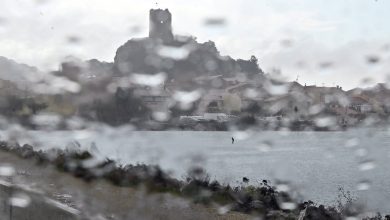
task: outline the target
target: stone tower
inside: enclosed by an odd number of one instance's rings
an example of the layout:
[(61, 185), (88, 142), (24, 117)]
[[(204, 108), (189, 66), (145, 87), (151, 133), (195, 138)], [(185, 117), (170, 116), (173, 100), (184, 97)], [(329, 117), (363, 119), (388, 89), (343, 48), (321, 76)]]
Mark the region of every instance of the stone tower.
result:
[(173, 41), (172, 24), (172, 18), (171, 14), (168, 9), (163, 10), (161, 9), (151, 9), (150, 12), (149, 34), (149, 37), (153, 39), (161, 39), (164, 43), (168, 43), (172, 41)]

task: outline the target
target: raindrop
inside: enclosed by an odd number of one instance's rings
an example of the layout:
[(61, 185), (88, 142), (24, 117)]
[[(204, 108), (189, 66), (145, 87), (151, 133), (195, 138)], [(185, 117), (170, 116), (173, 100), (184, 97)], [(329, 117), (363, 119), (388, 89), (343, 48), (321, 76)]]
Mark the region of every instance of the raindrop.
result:
[(368, 190), (371, 186), (371, 182), (368, 180), (364, 180), (360, 181), (357, 185), (357, 190), (363, 191)]
[(231, 205), (224, 205), (226, 206), (222, 206), (218, 208), (218, 214), (223, 215), (227, 214), (231, 209)]
[(77, 152), (81, 152), (81, 145), (78, 141), (74, 140), (76, 141), (72, 141), (66, 144), (68, 145), (65, 146), (65, 150), (68, 152), (75, 153)]
[(206, 62), (205, 66), (208, 71), (213, 71), (217, 70), (218, 66), (218, 64), (213, 60), (210, 60), (206, 61)]
[(301, 68), (306, 68), (307, 64), (303, 61), (300, 61), (296, 62), (295, 66), (296, 64), (296, 67)]
[(73, 44), (77, 44), (81, 42), (81, 38), (80, 38), (76, 36), (70, 36), (67, 38), (67, 42)]
[(95, 142), (92, 142), (89, 150), (90, 152), (96, 155), (96, 154), (100, 154), (100, 152)]
[(141, 74), (132, 74), (131, 79), (132, 82), (136, 84), (145, 86), (156, 87), (163, 84), (165, 82), (166, 78), (166, 74), (164, 73), (158, 73), (153, 75)]
[(29, 196), (23, 193), (19, 193), (14, 195), (9, 199), (9, 202), (12, 207), (13, 206), (23, 208), (27, 207), (30, 204), (31, 200)]
[(364, 171), (366, 171), (374, 169), (376, 166), (376, 164), (371, 160), (365, 160), (367, 161), (362, 161), (359, 165), (359, 170)]
[(283, 95), (287, 93), (288, 91), (288, 86), (286, 85), (280, 84), (282, 85), (272, 85), (274, 84), (267, 82), (269, 83), (265, 83), (264, 87), (266, 91), (270, 93), (272, 95)]
[(73, 117), (68, 119), (67, 118), (66, 123), (67, 127), (71, 130), (78, 130), (82, 129), (85, 125), (85, 123), (83, 119), (78, 117)]
[(258, 93), (255, 89), (249, 88), (245, 90), (244, 93), (245, 97), (252, 99), (256, 98), (258, 95)]
[(205, 18), (204, 24), (208, 26), (222, 26), (226, 25), (226, 20), (223, 18), (207, 18), (206, 20)]
[(364, 78), (363, 78), (360, 83), (362, 83), (360, 84), (364, 86), (367, 85), (375, 83), (374, 82), (372, 78), (368, 77)]
[(290, 129), (286, 127), (283, 127), (279, 129), (279, 135), (285, 137), (290, 135), (291, 133)]
[(139, 33), (139, 31), (140, 33), (142, 28), (139, 26), (135, 26), (137, 25), (130, 27), (130, 33), (135, 34)]
[(320, 63), (319, 64), (319, 68), (323, 69), (327, 69), (332, 67), (333, 65), (333, 63), (331, 62), (322, 62)]
[(180, 103), (181, 106), (183, 107), (188, 106), (194, 102), (200, 99), (201, 97), (201, 93), (199, 90), (195, 90), (195, 91), (188, 92), (182, 91), (176, 91), (173, 95), (173, 99)]
[(41, 114), (33, 116), (32, 118), (32, 122), (36, 125), (46, 128), (50, 128), (52, 129), (56, 128), (61, 121), (62, 121), (62, 117), (58, 115), (54, 114), (50, 114), (44, 113), (46, 114)]
[(154, 120), (162, 122), (168, 121), (170, 117), (169, 113), (165, 112), (153, 112), (153, 114), (152, 115)]
[(272, 146), (272, 142), (270, 141), (265, 141), (261, 143), (257, 148), (259, 151), (264, 152), (268, 152), (270, 151)]
[(50, 94), (57, 94), (61, 93), (65, 91), (73, 93), (77, 93), (81, 91), (81, 85), (76, 82), (70, 80), (64, 77), (53, 77), (49, 78), (45, 81), (39, 84), (33, 88), (35, 92), (39, 93)]
[(288, 47), (294, 46), (293, 45), (293, 41), (289, 39), (285, 39), (280, 42), (282, 46), (287, 48)]
[(321, 105), (312, 105), (311, 107), (310, 105), (309, 112), (310, 114), (315, 115), (319, 113), (323, 110), (324, 107)]
[(223, 81), (221, 79), (217, 78), (215, 80), (214, 78), (211, 82), (212, 86), (215, 88), (219, 88), (223, 86)]
[(249, 138), (250, 137), (250, 133), (246, 131), (236, 131), (238, 132), (234, 132), (232, 136), (237, 140), (244, 140)]
[(345, 147), (350, 148), (352, 148), (358, 146), (359, 142), (359, 139), (357, 138), (352, 138), (348, 140), (347, 140), (345, 144)]
[(0, 166), (0, 176), (4, 176), (6, 177), (13, 176), (15, 174), (15, 170), (12, 166), (5, 164), (1, 165)]
[(379, 57), (375, 55), (370, 55), (366, 57), (367, 62), (370, 64), (376, 64), (380, 62), (380, 57)]
[(336, 124), (336, 121), (334, 117), (319, 117), (321, 118), (317, 118), (316, 117), (315, 122), (318, 127), (325, 127), (332, 126)]
[(293, 202), (282, 202), (280, 205), (281, 209), (286, 210), (292, 210), (296, 208), (297, 206), (297, 204)]
[(169, 58), (176, 60), (186, 60), (191, 51), (191, 48), (187, 46), (179, 47), (165, 46), (163, 46), (157, 49), (157, 53), (162, 57)]
[(236, 74), (236, 78), (238, 82), (243, 83), (247, 81), (247, 77), (245, 73), (240, 73), (242, 72)]
[(356, 150), (355, 154), (359, 157), (364, 157), (368, 154), (367, 150), (363, 148), (360, 148)]
[(290, 191), (290, 187), (288, 183), (284, 182), (281, 182), (276, 185), (276, 190), (279, 192), (288, 192)]
[(117, 66), (117, 67), (120, 72), (120, 73), (125, 74), (131, 72), (133, 68), (133, 65), (129, 62), (119, 62)]

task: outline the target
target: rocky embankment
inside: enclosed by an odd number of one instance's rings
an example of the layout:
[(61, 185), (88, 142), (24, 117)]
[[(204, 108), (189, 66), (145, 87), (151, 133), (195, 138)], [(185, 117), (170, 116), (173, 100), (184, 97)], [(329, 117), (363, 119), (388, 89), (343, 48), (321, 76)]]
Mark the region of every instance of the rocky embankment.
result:
[[(343, 219), (350, 216), (359, 216), (358, 210), (354, 212), (347, 207), (342, 211), (330, 207), (318, 206), (310, 202), (298, 203), (291, 198), (287, 192), (278, 192), (265, 180), (258, 186), (245, 186), (233, 187), (222, 185), (216, 181), (211, 181), (205, 172), (200, 168), (194, 168), (190, 170), (186, 179), (182, 181), (172, 178), (158, 167), (143, 165), (133, 165), (119, 166), (113, 161), (108, 159), (98, 160), (88, 152), (68, 152), (60, 150), (54, 150), (45, 152), (35, 151), (33, 147), (28, 145), (20, 146), (16, 144), (12, 145), (5, 142), (0, 142), (0, 161), (16, 171), (12, 178), (13, 184), (24, 185), (39, 191), (44, 195), (66, 204), (83, 214), (76, 217), (81, 219), (250, 219), (256, 216), (266, 219)], [(247, 181), (243, 177), (243, 182)]]

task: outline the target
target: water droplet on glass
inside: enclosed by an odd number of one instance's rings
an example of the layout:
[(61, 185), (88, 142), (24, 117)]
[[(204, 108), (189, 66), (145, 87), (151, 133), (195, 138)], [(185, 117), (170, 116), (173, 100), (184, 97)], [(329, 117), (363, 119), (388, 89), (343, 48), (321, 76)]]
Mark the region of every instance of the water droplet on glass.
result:
[(287, 93), (288, 91), (288, 87), (287, 85), (279, 84), (281, 85), (273, 84), (268, 82), (264, 84), (264, 89), (269, 93), (276, 96), (279, 95), (283, 95)]
[(71, 44), (77, 44), (81, 42), (81, 38), (80, 38), (76, 36), (70, 36), (67, 38), (67, 42)]
[(11, 205), (17, 207), (25, 208), (26, 207), (30, 204), (31, 200), (29, 196), (23, 193), (19, 193), (14, 195), (9, 199), (10, 206)]
[(322, 62), (320, 63), (319, 64), (319, 68), (323, 69), (327, 69), (332, 67), (333, 65), (333, 63), (331, 62)]
[(376, 164), (371, 160), (366, 160), (368, 161), (364, 161), (359, 164), (359, 170), (364, 171), (366, 171), (374, 169), (376, 166)]
[(129, 28), (131, 34), (137, 34), (141, 32), (142, 28), (139, 26), (135, 25), (131, 27), (130, 26), (130, 30)]
[(179, 102), (181, 108), (184, 109), (188, 109), (191, 105), (194, 102), (200, 99), (201, 97), (201, 93), (199, 90), (195, 90), (195, 91), (188, 92), (184, 91), (176, 91), (173, 95), (173, 99), (178, 102)]
[(318, 127), (325, 127), (332, 126), (336, 124), (336, 119), (333, 117), (320, 117), (315, 119), (315, 122)]
[(4, 176), (6, 177), (13, 176), (15, 174), (15, 170), (12, 166), (5, 164), (1, 165), (0, 163), (0, 176)]
[(380, 62), (380, 57), (379, 57), (375, 55), (370, 55), (366, 57), (367, 62), (370, 64), (378, 64), (376, 63)]
[(132, 74), (131, 79), (132, 82), (136, 84), (145, 86), (156, 87), (163, 84), (165, 82), (166, 78), (166, 74), (164, 73), (158, 73), (153, 75), (141, 74)]
[(286, 192), (290, 191), (290, 187), (288, 183), (280, 183), (276, 185), (276, 190), (279, 192)]
[(249, 88), (247, 89), (246, 89), (244, 93), (245, 97), (252, 99), (256, 98), (258, 95), (258, 93), (255, 89)]
[(272, 146), (272, 142), (270, 141), (265, 141), (261, 143), (257, 148), (259, 151), (264, 152), (268, 152), (270, 151)]
[(362, 79), (361, 78), (360, 85), (360, 86), (365, 87), (367, 87), (374, 83), (373, 79), (369, 77), (367, 77)]
[(244, 140), (249, 138), (250, 137), (250, 133), (246, 131), (236, 131), (238, 132), (234, 132), (232, 136), (237, 140)]
[(359, 142), (359, 139), (357, 138), (352, 138), (348, 140), (347, 140), (345, 144), (345, 147), (350, 148), (352, 148), (358, 146)]
[(166, 46), (162, 46), (157, 49), (157, 52), (160, 56), (173, 59), (176, 60), (183, 60), (187, 59), (188, 56), (191, 51), (191, 48), (187, 46), (178, 47)]
[(315, 115), (321, 112), (324, 108), (324, 106), (322, 105), (312, 105), (311, 107), (310, 105), (309, 112), (311, 115)]
[(358, 148), (360, 149), (357, 149), (355, 153), (357, 155), (355, 156), (361, 157), (365, 157), (368, 153), (368, 151), (367, 150), (363, 148)]
[(280, 205), (281, 209), (286, 210), (292, 210), (296, 208), (297, 206), (297, 204), (293, 202), (282, 202)]
[(168, 121), (170, 117), (169, 113), (165, 112), (153, 112), (153, 114), (152, 115), (154, 120), (162, 122)]
[(206, 20), (205, 18), (204, 24), (208, 26), (224, 26), (226, 24), (226, 20), (223, 18), (207, 18)]
[(357, 185), (357, 190), (363, 191), (368, 190), (371, 186), (371, 182), (368, 180), (364, 180), (360, 181)]
[(42, 114), (34, 115), (31, 120), (34, 124), (39, 126), (43, 128), (49, 128), (53, 129), (57, 127), (60, 122), (62, 121), (62, 117), (60, 115), (47, 113), (40, 113)]
[(223, 215), (227, 214), (231, 209), (231, 205), (224, 205), (226, 206), (222, 206), (218, 208), (218, 214)]

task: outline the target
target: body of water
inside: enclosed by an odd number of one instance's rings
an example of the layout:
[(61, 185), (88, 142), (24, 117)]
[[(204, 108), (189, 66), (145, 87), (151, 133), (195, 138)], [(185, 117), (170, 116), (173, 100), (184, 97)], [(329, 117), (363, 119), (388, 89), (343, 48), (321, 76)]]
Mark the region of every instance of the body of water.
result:
[[(348, 190), (372, 211), (390, 212), (390, 135), (386, 129), (361, 129), (342, 132), (277, 132), (273, 131), (257, 132), (221, 132), (167, 131), (158, 132), (142, 131), (133, 131), (126, 129), (105, 129), (93, 131), (54, 131), (50, 132), (32, 131), (25, 133), (23, 142), (32, 143), (39, 148), (45, 148), (70, 146), (72, 141), (77, 140), (84, 147), (88, 149), (92, 148), (95, 152), (103, 157), (110, 157), (122, 163), (135, 163), (158, 164), (164, 169), (171, 171), (173, 175), (179, 178), (184, 177), (187, 170), (194, 165), (204, 167), (212, 179), (231, 184), (241, 184), (242, 177), (250, 178), (250, 184), (256, 185), (264, 179), (271, 180), (271, 184), (275, 184), (279, 181), (288, 182), (290, 188), (297, 191), (306, 199), (310, 199), (318, 203), (335, 204), (339, 187)], [(231, 137), (236, 138), (233, 145)]]

